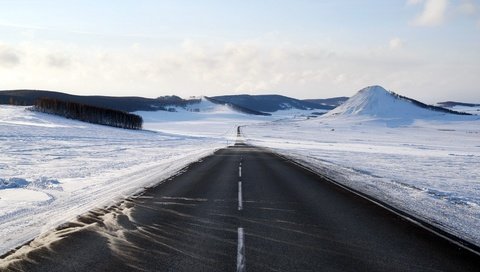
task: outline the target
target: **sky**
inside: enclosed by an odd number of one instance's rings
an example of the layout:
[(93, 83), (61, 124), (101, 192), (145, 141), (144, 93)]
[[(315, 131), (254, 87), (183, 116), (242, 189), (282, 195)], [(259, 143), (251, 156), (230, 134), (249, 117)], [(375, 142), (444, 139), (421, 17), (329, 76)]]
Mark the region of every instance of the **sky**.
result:
[(99, 1), (93, 0), (0, 0), (0, 89), (33, 89), (52, 90), (83, 95), (89, 94), (156, 97), (173, 94), (184, 97), (204, 95), (210, 96), (226, 94), (278, 94), (299, 98), (324, 98), (338, 96), (350, 96), (366, 86), (380, 85), (389, 90), (430, 103), (448, 100), (480, 103), (480, 0), (253, 0), (110, 0)]

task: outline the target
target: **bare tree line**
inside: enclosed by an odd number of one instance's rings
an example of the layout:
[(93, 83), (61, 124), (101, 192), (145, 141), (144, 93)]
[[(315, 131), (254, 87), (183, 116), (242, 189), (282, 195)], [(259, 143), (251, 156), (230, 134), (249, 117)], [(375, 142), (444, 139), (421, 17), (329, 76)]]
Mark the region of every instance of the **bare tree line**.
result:
[(134, 130), (142, 129), (143, 120), (140, 116), (121, 111), (103, 108), (77, 103), (48, 98), (41, 98), (36, 101), (33, 110), (40, 112), (58, 115), (68, 118), (96, 124), (98, 124), (127, 129), (136, 129)]

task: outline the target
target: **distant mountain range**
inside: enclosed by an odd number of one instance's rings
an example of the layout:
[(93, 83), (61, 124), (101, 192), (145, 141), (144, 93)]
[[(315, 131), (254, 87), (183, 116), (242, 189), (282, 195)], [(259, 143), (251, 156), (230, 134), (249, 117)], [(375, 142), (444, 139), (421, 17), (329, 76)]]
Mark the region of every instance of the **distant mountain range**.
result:
[(442, 102), (436, 103), (440, 106), (443, 107), (452, 108), (456, 106), (471, 107), (480, 107), (480, 104), (467, 103), (461, 102), (449, 101), (445, 101), (447, 102)]
[(7, 91), (0, 91), (0, 104), (33, 105), (38, 98), (48, 98), (85, 104), (93, 106), (118, 110), (129, 112), (138, 111), (142, 110), (147, 111), (164, 110), (166, 105), (186, 105), (189, 103), (195, 103), (195, 100), (185, 100), (176, 96), (165, 96), (155, 99), (140, 97), (122, 97), (100, 96), (80, 96), (59, 92), (36, 90), (11, 90)]
[(304, 99), (303, 101), (322, 105), (328, 107), (332, 107), (332, 109), (342, 104), (350, 98), (348, 97), (333, 97), (335, 98), (319, 99)]
[[(132, 97), (92, 96), (79, 96), (60, 92), (37, 90), (9, 90), (5, 91), (0, 91), (0, 104), (33, 105), (38, 98), (51, 98), (66, 101), (70, 101), (100, 107), (107, 108), (129, 112), (140, 111), (144, 111), (169, 110), (172, 106), (179, 107), (185, 107), (192, 104), (199, 103), (201, 99), (183, 99), (177, 96), (164, 96), (156, 98)], [(227, 95), (225, 96), (204, 97), (213, 103), (230, 106), (234, 110), (247, 114), (260, 115), (269, 115), (275, 111), (292, 109), (301, 110), (316, 110), (327, 111), (333, 109), (348, 98), (343, 97), (324, 99), (301, 100), (279, 95)]]
[(314, 102), (303, 100), (296, 99), (280, 95), (248, 95), (244, 94), (242, 95), (232, 95), (218, 96), (212, 97), (216, 100), (225, 102), (258, 111), (272, 113), (281, 110), (287, 110), (291, 109), (302, 110), (313, 110), (317, 109), (322, 110), (330, 110), (336, 107), (331, 105), (326, 104), (324, 99), (314, 100), (319, 102)]
[[(364, 104), (363, 100), (367, 100), (368, 107), (374, 107), (376, 111), (383, 110), (385, 114), (393, 112), (396, 104), (387, 103), (390, 99), (380, 99), (380, 96), (393, 97), (397, 100), (406, 101), (418, 107), (444, 113), (465, 114), (457, 111), (464, 111), (476, 114), (480, 108), (480, 104), (475, 104), (449, 101), (437, 103), (439, 106), (427, 105), (416, 100), (398, 95), (387, 91), (379, 86), (372, 86), (364, 89), (358, 94), (349, 99), (348, 97), (338, 97), (323, 99), (309, 99), (301, 100), (280, 95), (228, 95), (209, 97), (203, 97), (213, 104), (226, 105), (238, 112), (255, 115), (270, 115), (275, 112), (289, 110), (318, 110), (320, 114), (335, 109), (332, 113), (339, 113), (349, 105), (348, 111), (356, 111), (352, 107), (352, 99)], [(38, 98), (50, 98), (117, 110), (128, 112), (143, 111), (172, 110), (172, 107), (185, 107), (202, 102), (200, 98), (185, 99), (175, 96), (163, 96), (156, 98), (150, 98), (138, 97), (86, 96), (73, 95), (60, 92), (36, 90), (9, 90), (0, 92), (0, 104), (33, 105)]]

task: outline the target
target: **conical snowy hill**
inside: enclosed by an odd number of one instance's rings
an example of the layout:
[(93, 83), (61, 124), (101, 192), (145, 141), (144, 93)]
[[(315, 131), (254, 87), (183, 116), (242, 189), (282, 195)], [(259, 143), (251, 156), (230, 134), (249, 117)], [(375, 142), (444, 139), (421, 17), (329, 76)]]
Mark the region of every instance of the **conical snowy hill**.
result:
[(395, 94), (386, 90), (380, 86), (371, 86), (363, 89), (353, 96), (342, 105), (327, 113), (325, 116), (367, 116), (376, 117), (380, 119), (432, 119), (456, 117), (462, 114), (442, 108), (427, 105), (412, 99)]

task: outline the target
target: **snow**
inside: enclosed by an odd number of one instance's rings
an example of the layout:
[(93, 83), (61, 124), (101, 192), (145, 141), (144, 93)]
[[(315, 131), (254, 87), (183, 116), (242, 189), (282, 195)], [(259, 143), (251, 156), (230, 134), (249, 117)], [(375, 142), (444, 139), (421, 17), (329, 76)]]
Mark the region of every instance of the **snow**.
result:
[(29, 111), (24, 107), (0, 105), (0, 255), (65, 222), (93, 208), (106, 206), (155, 184), (179, 172), (184, 166), (236, 141), (236, 126), (241, 126), (247, 143), (269, 148), (342, 183), (423, 219), (447, 231), (474, 243), (480, 245), (480, 167), (480, 116), (454, 116), (417, 107), (407, 100), (398, 99), (380, 87), (374, 86), (365, 89), (338, 108), (320, 117), (312, 118), (313, 111), (289, 110), (277, 111), (271, 116), (259, 116), (243, 114), (225, 105), (219, 105), (202, 98), (199, 103), (175, 108), (176, 112), (135, 112), (144, 118), (144, 131), (134, 131), (89, 124), (41, 113)]
[(380, 120), (389, 126), (394, 127), (406, 125), (411, 125), (415, 119), (442, 120), (466, 120), (463, 116), (436, 111), (431, 110), (417, 106), (407, 99), (397, 97), (380, 86), (371, 86), (363, 89), (344, 103), (326, 114), (325, 116), (347, 118), (358, 115), (367, 116)]
[(250, 124), (256, 122), (264, 122), (273, 119), (263, 116), (251, 115), (238, 112), (227, 105), (222, 105), (213, 103), (202, 97), (199, 103), (192, 104), (185, 107), (167, 107), (174, 109), (176, 112), (158, 111), (139, 111), (134, 113), (142, 116), (145, 122), (144, 129), (155, 131), (160, 131), (177, 135), (201, 136), (205, 137), (225, 139), (231, 142), (235, 142), (236, 132), (236, 126)]
[(175, 110), (174, 112), (162, 111), (139, 111), (134, 113), (142, 116), (145, 122), (144, 128), (153, 131), (160, 131), (174, 135), (178, 135), (215, 138), (224, 139), (231, 143), (236, 140), (236, 127), (239, 126), (275, 121), (280, 119), (303, 118), (312, 115), (313, 112), (323, 112), (320, 110), (307, 110), (289, 109), (276, 111), (270, 116), (264, 116), (241, 113), (227, 105), (223, 105), (212, 103), (207, 98), (202, 97), (199, 103), (192, 104), (185, 107), (167, 107)]
[(416, 107), (406, 100), (395, 100), (385, 91), (376, 87), (362, 90), (343, 105), (325, 115), (312, 120), (296, 121), (287, 120), (276, 122), (250, 125), (242, 128), (248, 143), (268, 148), (292, 159), (347, 186), (362, 192), (402, 210), (475, 244), (480, 245), (480, 169), (480, 116), (453, 116)]
[[(145, 187), (151, 186), (175, 174), (188, 164), (232, 143), (236, 134), (235, 119), (224, 118), (219, 126), (217, 120), (210, 120), (214, 115), (197, 117), (196, 125), (192, 126), (189, 119), (184, 125), (176, 125), (189, 133), (184, 134), (160, 132), (164, 127), (166, 131), (181, 132), (181, 129), (169, 129), (173, 121), (168, 119), (174, 117), (167, 114), (167, 118), (152, 125), (157, 127), (157, 131), (134, 131), (89, 124), (46, 114), (29, 111), (24, 107), (0, 105), (0, 255), (32, 239), (41, 233), (72, 219), (76, 216), (94, 208), (113, 204), (120, 199), (140, 191)], [(149, 113), (159, 119), (167, 112)], [(205, 133), (198, 134), (193, 132), (199, 128)], [(197, 115), (190, 112), (190, 119)], [(147, 121), (144, 126), (149, 127), (151, 123)]]
[(15, 189), (17, 190), (9, 189), (0, 190), (0, 205), (4, 202), (12, 205), (13, 203), (23, 205), (30, 204), (33, 202), (37, 202), (48, 201), (50, 198), (48, 194), (41, 192), (33, 190), (23, 189)]

